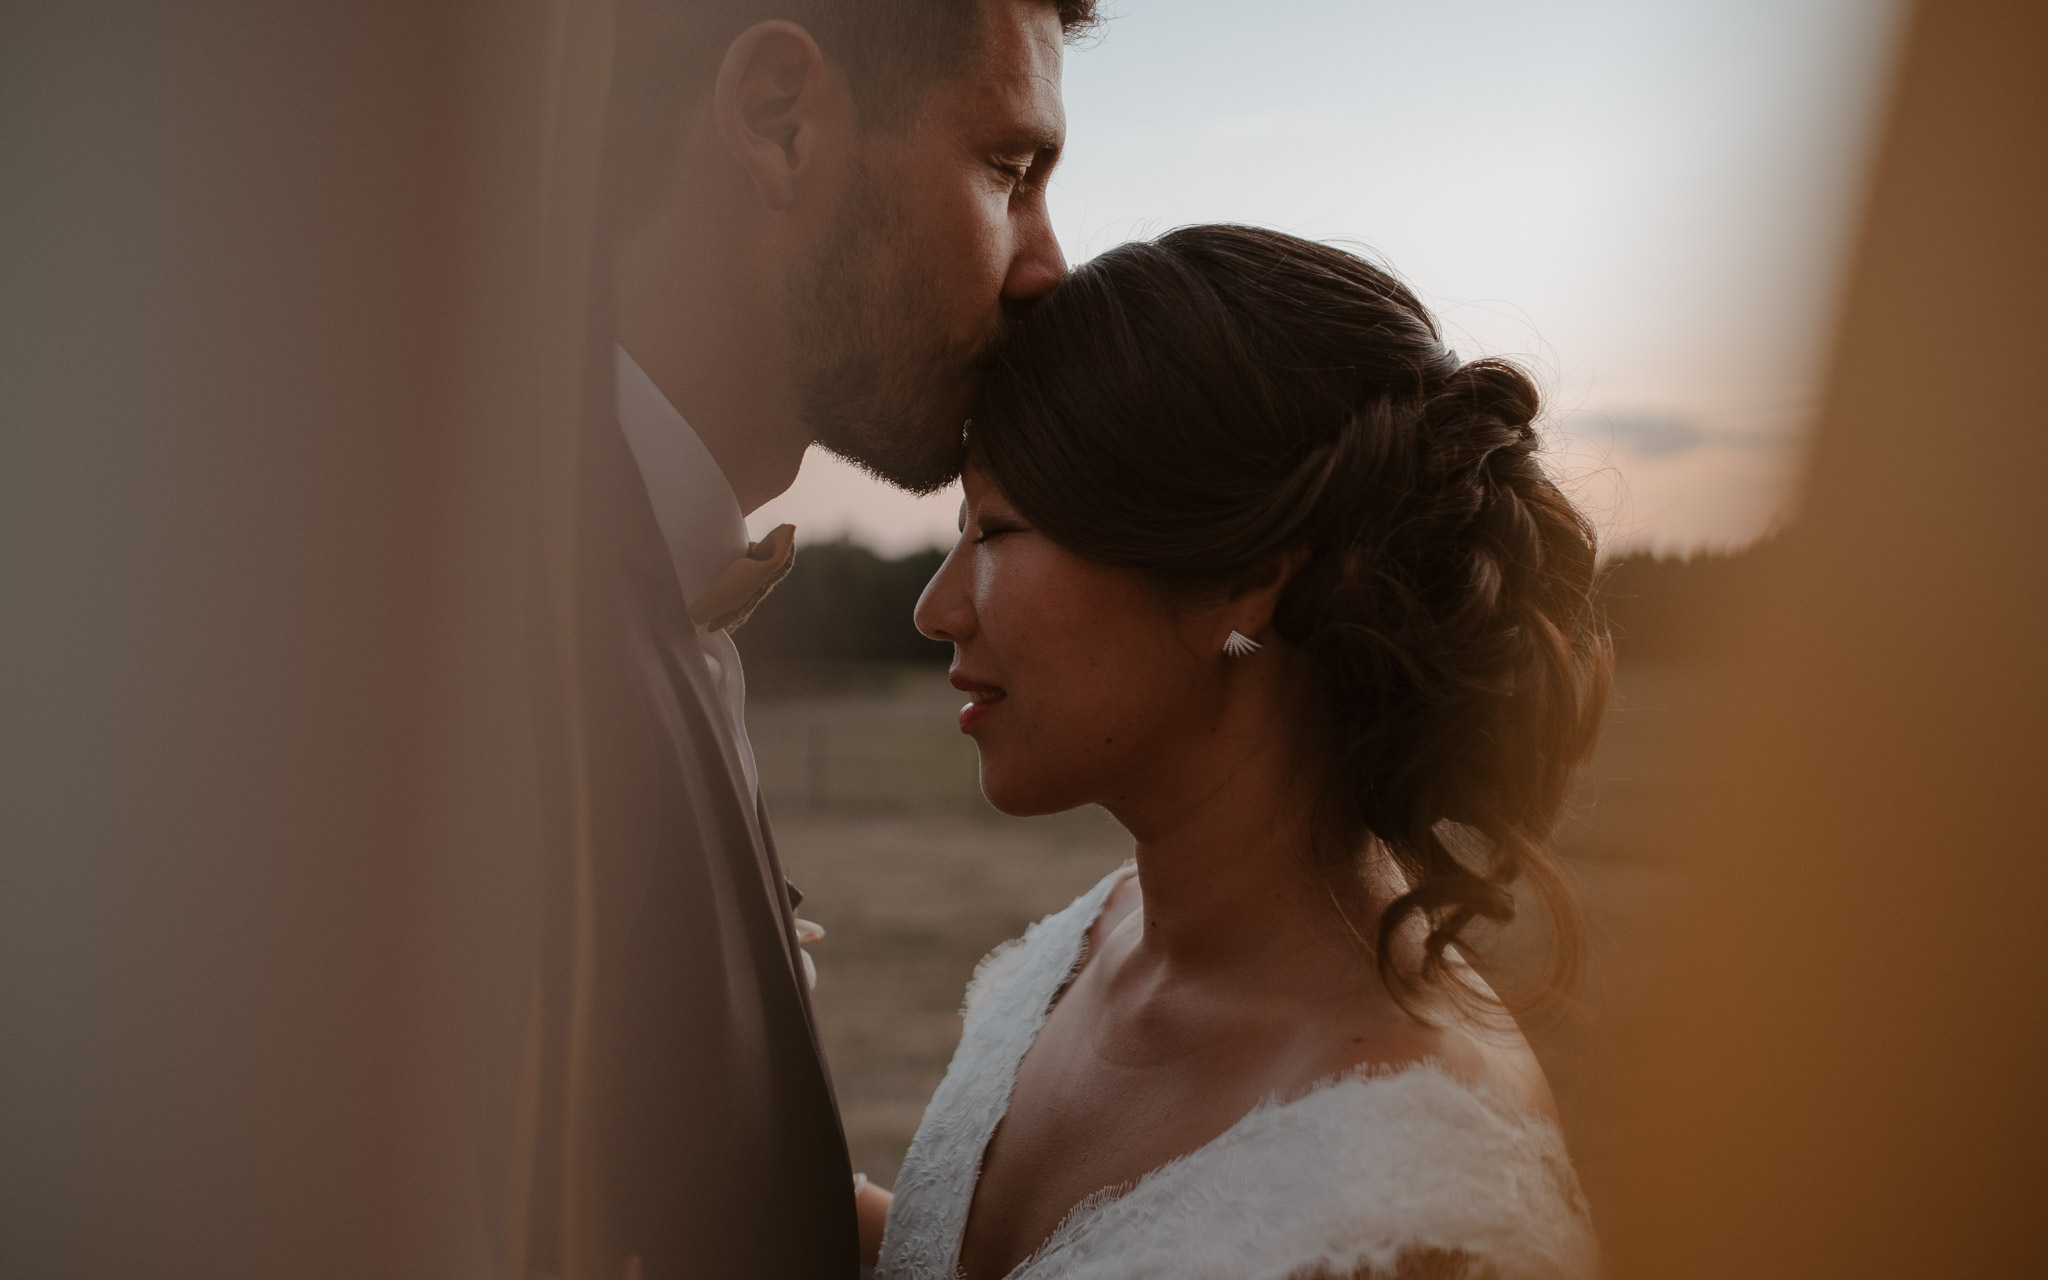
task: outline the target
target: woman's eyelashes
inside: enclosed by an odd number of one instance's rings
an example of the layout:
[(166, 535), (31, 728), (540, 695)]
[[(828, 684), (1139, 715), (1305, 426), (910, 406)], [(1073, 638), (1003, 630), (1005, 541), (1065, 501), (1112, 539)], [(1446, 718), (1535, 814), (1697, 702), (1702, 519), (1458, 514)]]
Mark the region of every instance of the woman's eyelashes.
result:
[(1018, 524), (995, 521), (977, 523), (976, 536), (972, 539), (977, 545), (1002, 535), (1023, 532), (1025, 528)]

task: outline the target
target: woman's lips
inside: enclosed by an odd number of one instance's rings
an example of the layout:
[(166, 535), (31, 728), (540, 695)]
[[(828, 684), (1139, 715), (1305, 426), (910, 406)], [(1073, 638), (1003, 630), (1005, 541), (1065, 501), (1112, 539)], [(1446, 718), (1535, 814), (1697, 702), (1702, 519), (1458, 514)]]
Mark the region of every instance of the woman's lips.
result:
[(995, 710), (1006, 697), (1006, 690), (968, 677), (955, 672), (950, 677), (950, 682), (957, 689), (970, 694), (971, 699), (959, 712), (960, 731), (971, 734)]

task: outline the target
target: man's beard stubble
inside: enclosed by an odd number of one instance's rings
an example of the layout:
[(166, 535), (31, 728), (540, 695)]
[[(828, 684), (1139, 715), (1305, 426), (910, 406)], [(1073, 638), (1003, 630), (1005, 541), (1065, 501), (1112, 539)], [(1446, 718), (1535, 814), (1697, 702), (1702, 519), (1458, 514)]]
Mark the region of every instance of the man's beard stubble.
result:
[(957, 478), (965, 459), (964, 416), (959, 410), (959, 393), (987, 362), (1001, 333), (973, 347), (947, 339), (939, 282), (914, 244), (902, 206), (863, 165), (853, 176), (834, 226), (817, 253), (793, 277), (785, 298), (800, 415), (820, 445), (893, 485), (921, 495), (939, 490)]

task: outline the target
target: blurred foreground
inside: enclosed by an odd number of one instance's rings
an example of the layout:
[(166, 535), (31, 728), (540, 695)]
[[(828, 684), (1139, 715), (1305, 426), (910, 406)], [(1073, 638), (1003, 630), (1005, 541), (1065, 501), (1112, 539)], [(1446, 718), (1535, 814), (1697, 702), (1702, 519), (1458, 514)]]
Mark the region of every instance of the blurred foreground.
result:
[[(568, 982), (570, 950), (550, 928), (590, 847), (567, 752), (578, 701), (564, 674), (577, 451), (588, 336), (607, 337), (587, 287), (606, 90), (604, 6), (346, 6), (10, 7), (4, 34), (7, 271), (5, 650), (0, 781), (1, 1275), (527, 1277), (525, 1246), (596, 1222), (606, 1187), (590, 1161), (536, 1156), (542, 1121), (583, 1142), (577, 1091), (527, 1065), (577, 1062), (588, 1036), (538, 1034), (538, 978)], [(1536, 1030), (1605, 1236), (1611, 1275), (1660, 1280), (2035, 1275), (2047, 1253), (2048, 977), (2036, 940), (2048, 884), (2038, 800), (2048, 763), (2048, 361), (2048, 9), (2035, 0), (1931, 0), (1914, 8), (1853, 267), (1800, 513), (1771, 572), (1730, 599), (1696, 668), (1632, 656), (1585, 806), (1563, 834), (1594, 922), (1586, 1016)], [(818, 997), (859, 1163), (886, 1181), (957, 1032), (952, 1013), (975, 958), (1121, 859), (1121, 835), (1088, 814), (1017, 824), (982, 815), (938, 677), (778, 680), (759, 663), (755, 724), (789, 867), (825, 926)], [(536, 621), (536, 565), (558, 610)]]

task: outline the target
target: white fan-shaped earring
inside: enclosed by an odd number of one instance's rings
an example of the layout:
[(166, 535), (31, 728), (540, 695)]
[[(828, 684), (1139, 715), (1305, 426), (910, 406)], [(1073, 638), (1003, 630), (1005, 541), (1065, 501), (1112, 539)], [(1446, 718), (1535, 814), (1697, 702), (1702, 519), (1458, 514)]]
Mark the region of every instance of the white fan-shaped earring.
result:
[(1226, 638), (1223, 645), (1223, 652), (1226, 656), (1235, 658), (1247, 656), (1258, 651), (1263, 646), (1258, 642), (1233, 629)]

